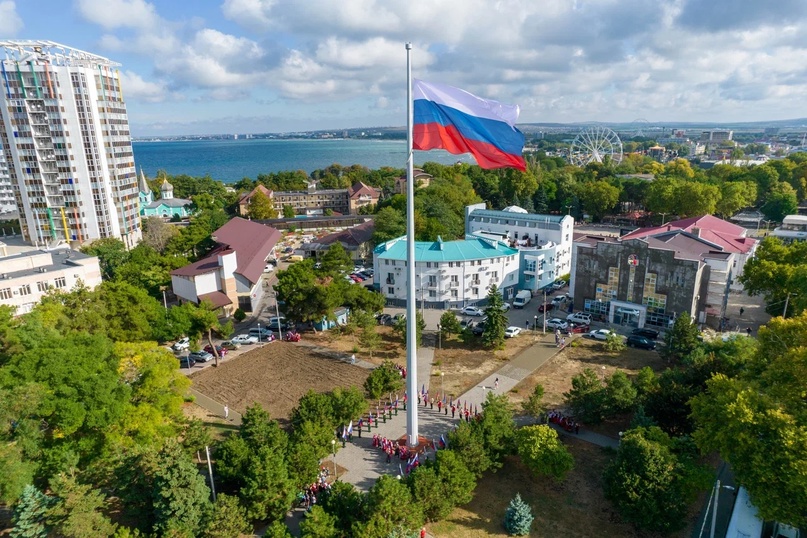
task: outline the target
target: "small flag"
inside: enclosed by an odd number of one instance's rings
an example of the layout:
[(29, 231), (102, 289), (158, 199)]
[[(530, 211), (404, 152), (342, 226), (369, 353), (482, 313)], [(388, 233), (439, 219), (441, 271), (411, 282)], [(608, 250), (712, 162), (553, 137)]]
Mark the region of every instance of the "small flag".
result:
[(343, 426), (342, 437), (344, 440), (347, 436), (347, 431), (345, 427), (346, 426)]
[(421, 394), (424, 395), (426, 394), (425, 384), (425, 382), (422, 386)]
[(447, 440), (446, 439), (442, 433), (440, 437), (442, 444), (443, 448), (447, 448), (448, 446)]
[(347, 432), (349, 435), (352, 434), (353, 430), (353, 424), (352, 420), (351, 420), (348, 427)]

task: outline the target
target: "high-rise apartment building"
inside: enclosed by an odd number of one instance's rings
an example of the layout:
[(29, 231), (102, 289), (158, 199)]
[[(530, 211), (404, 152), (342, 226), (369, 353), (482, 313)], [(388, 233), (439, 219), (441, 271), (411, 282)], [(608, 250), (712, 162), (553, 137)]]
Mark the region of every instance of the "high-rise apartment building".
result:
[(2, 88), (0, 107), (0, 189), (11, 187), (20, 213), (22, 232), (30, 242), (52, 244), (62, 241), (78, 244), (101, 238), (116, 237), (133, 247), (141, 238), (138, 186), (127, 113), (116, 63), (105, 58), (48, 41), (0, 41), (0, 72)]

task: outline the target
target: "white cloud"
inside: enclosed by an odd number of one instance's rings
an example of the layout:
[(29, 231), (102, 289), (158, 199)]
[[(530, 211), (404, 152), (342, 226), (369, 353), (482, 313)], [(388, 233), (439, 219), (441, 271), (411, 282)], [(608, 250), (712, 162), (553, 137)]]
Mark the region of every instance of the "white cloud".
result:
[(24, 26), (23, 20), (18, 14), (16, 10), (16, 3), (12, 0), (0, 0), (0, 35), (7, 37), (17, 36)]
[(153, 4), (142, 0), (77, 0), (77, 6), (80, 14), (89, 21), (97, 24), (106, 29), (125, 28), (147, 28), (156, 24), (159, 19)]
[(127, 100), (131, 99), (140, 100), (148, 102), (162, 102), (168, 100), (175, 100), (181, 96), (170, 92), (163, 81), (151, 81), (145, 80), (139, 75), (131, 71), (120, 71), (120, 77), (124, 95)]

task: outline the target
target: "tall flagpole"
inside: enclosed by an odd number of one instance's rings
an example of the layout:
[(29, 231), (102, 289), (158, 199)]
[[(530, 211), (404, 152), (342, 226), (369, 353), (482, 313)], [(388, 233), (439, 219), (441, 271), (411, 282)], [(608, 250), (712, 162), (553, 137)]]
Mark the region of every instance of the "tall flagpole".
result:
[(407, 393), (409, 402), (407, 408), (407, 431), (408, 445), (415, 448), (419, 443), (417, 412), (418, 414), (417, 396), (417, 334), (415, 273), (415, 232), (414, 209), (413, 154), (413, 112), (411, 62), (412, 43), (406, 43), (407, 59), (407, 202), (406, 210), (407, 226), (407, 282), (406, 323), (407, 331), (406, 335), (407, 361)]

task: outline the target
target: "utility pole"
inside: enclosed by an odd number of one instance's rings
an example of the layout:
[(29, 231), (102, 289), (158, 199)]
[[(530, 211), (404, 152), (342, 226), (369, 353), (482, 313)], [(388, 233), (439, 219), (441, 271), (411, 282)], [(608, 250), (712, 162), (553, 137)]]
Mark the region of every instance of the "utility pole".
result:
[(210, 478), (211, 490), (214, 504), (216, 501), (216, 493), (212, 469), (209, 447), (206, 444), (205, 448), (206, 452), (206, 456), (209, 473)]
[(784, 306), (783, 315), (783, 316), (781, 317), (786, 318), (787, 311), (789, 302), (789, 299), (791, 295), (790, 291), (787, 295)]

